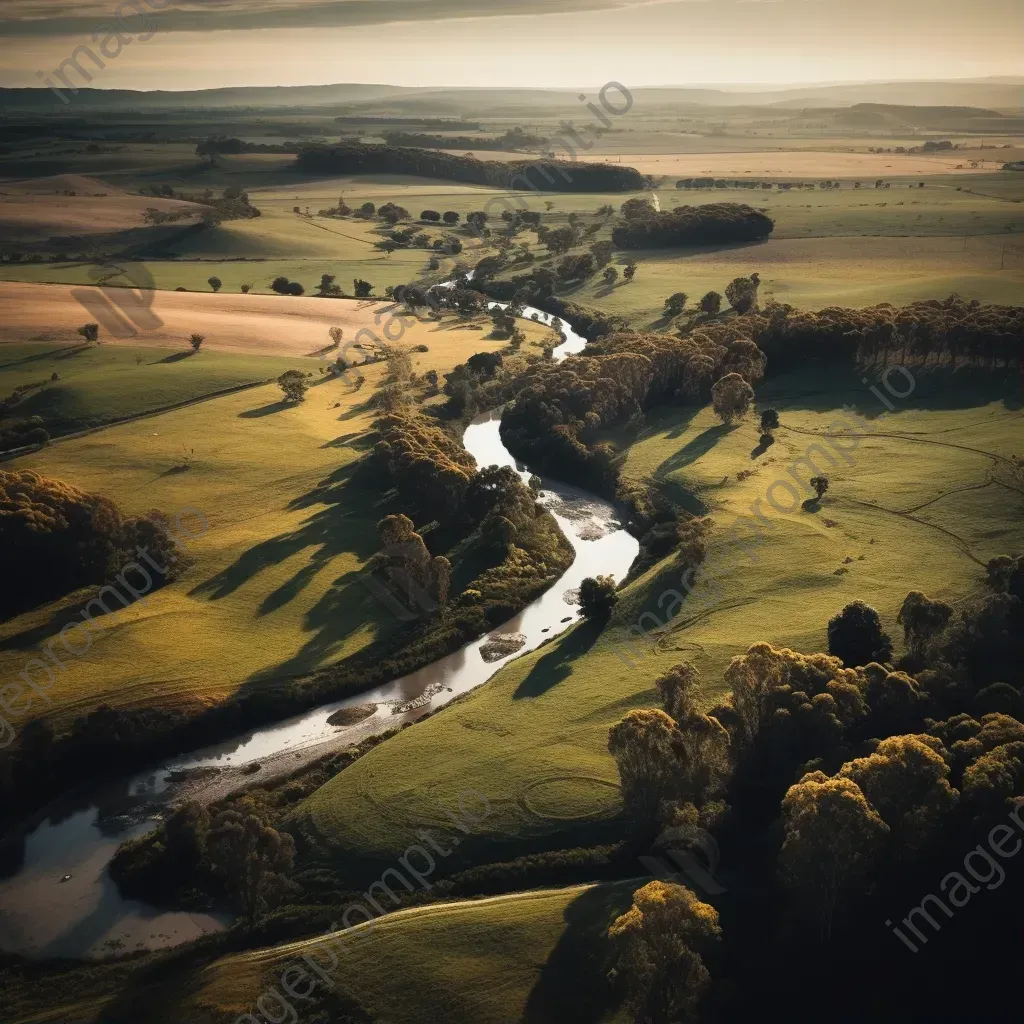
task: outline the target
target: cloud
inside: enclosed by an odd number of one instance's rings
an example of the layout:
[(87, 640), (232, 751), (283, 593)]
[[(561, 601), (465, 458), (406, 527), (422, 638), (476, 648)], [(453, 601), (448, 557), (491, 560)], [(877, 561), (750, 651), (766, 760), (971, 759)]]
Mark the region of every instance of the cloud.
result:
[[(185, 31), (311, 27), (348, 27), (408, 21), (432, 21), (503, 16), (526, 16), (620, 9), (648, 4), (651, 0), (490, 0), (485, 5), (476, 0), (154, 0), (152, 8), (165, 7), (159, 14), (161, 28)], [(0, 37), (88, 34), (101, 22), (113, 18), (121, 0), (4, 0), (0, 14)], [(138, 0), (125, 0), (125, 12), (129, 12)]]

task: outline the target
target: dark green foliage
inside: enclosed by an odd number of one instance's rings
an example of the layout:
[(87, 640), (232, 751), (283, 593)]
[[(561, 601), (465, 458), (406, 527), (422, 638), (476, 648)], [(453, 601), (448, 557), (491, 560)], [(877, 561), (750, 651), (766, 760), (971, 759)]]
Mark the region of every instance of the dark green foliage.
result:
[(716, 315), (720, 312), (722, 301), (722, 296), (717, 291), (709, 291), (700, 299), (700, 308), (703, 313), (711, 315)]
[(280, 832), (261, 821), (255, 814), (234, 810), (222, 811), (211, 823), (206, 840), (206, 851), (212, 870), (223, 879), (227, 890), (238, 910), (252, 923), (286, 898), (293, 888), (289, 878), (294, 862), (296, 844), (288, 832)]
[(655, 213), (652, 208), (648, 215), (638, 211), (631, 218), (613, 228), (612, 239), (616, 247), (622, 249), (639, 249), (722, 244), (763, 240), (771, 234), (775, 224), (771, 218), (744, 204), (723, 203), (692, 207), (679, 207), (671, 212)]
[[(1018, 339), (1024, 334), (1024, 306), (987, 306), (952, 295), (949, 299), (916, 302), (902, 308), (887, 305), (857, 309), (831, 307), (810, 313), (787, 305), (768, 303), (763, 310), (742, 318), (747, 333), (766, 354), (775, 372), (805, 365), (808, 359), (817, 358), (836, 363), (943, 362), (952, 367), (967, 365), (995, 369), (1021, 365), (1024, 354)], [(893, 386), (901, 390), (907, 386), (899, 373), (892, 375)]]
[(305, 374), (298, 370), (288, 370), (279, 377), (277, 381), (284, 395), (285, 400), (296, 403), (304, 401), (307, 386)]
[(726, 288), (726, 297), (734, 309), (741, 314), (746, 313), (757, 306), (757, 296), (760, 280), (759, 275), (755, 273), (747, 277), (739, 277), (732, 280)]
[[(108, 498), (80, 490), (60, 480), (44, 477), (33, 471), (0, 471), (0, 577), (8, 583), (0, 589), (0, 618), (7, 618), (83, 586), (109, 583), (120, 573), (126, 578), (119, 591), (104, 598), (114, 612), (130, 603), (132, 589), (144, 593), (179, 574), (185, 564), (170, 534), (170, 521), (162, 512), (152, 511), (143, 516), (127, 516)], [(162, 573), (139, 555), (139, 547), (166, 573)]]
[(609, 619), (618, 600), (614, 578), (608, 576), (586, 577), (581, 584), (579, 594), (581, 611), (584, 617), (598, 623), (604, 623)]
[(279, 276), (271, 282), (271, 289), (277, 293), (283, 295), (301, 296), (304, 292), (304, 287), (298, 282), (291, 282), (286, 276)]
[(298, 169), (308, 173), (339, 175), (362, 174), (408, 174), (496, 187), (561, 192), (585, 192), (636, 191), (644, 187), (645, 179), (635, 168), (614, 164), (573, 162), (545, 159), (507, 163), (420, 149), (342, 144), (333, 146), (311, 146), (303, 149), (298, 156)]
[(882, 630), (881, 619), (876, 610), (862, 601), (854, 601), (847, 605), (828, 622), (828, 650), (830, 654), (840, 658), (847, 667), (863, 666), (873, 662), (889, 662), (892, 657), (892, 645), (890, 637)]
[(689, 297), (683, 292), (677, 292), (665, 300), (664, 309), (665, 316), (678, 316), (685, 308)]

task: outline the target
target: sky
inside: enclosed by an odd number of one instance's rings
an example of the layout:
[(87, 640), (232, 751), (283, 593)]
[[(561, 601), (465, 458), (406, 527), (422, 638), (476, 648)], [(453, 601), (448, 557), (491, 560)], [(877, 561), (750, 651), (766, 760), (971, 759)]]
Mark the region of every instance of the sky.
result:
[(358, 82), (411, 86), (584, 87), (617, 80), (632, 88), (654, 85), (778, 85), (851, 81), (970, 78), (1024, 73), (1024, 15), (1019, 0), (727, 0), (240, 0), (0, 0), (0, 86), (41, 85), (37, 72), (50, 73), (81, 44), (108, 47), (103, 69), (95, 70), (93, 88), (193, 89), (239, 85), (283, 85)]

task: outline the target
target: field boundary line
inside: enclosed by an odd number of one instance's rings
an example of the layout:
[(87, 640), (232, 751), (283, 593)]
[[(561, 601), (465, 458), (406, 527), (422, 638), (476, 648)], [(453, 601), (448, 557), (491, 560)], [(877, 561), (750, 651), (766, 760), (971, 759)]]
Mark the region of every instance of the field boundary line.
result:
[(111, 420), (106, 423), (78, 431), (60, 435), (41, 445), (26, 446), (0, 453), (0, 462), (5, 462), (15, 458), (41, 451), (56, 444), (90, 435), (109, 428), (162, 415), (166, 413), (273, 383), (275, 378), (269, 378), (219, 390), (196, 398), (185, 400), (155, 409)]

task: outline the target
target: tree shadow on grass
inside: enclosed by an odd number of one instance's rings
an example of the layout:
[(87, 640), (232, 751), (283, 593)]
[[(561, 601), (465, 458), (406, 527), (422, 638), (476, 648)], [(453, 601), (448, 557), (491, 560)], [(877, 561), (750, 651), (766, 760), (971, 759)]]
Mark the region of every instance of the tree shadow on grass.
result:
[(566, 907), (564, 913), (565, 929), (549, 955), (528, 997), (521, 1020), (523, 1024), (598, 1024), (618, 1002), (607, 976), (609, 948), (607, 929), (612, 921), (629, 907), (633, 885), (598, 886), (583, 892)]
[[(87, 344), (76, 344), (62, 348), (55, 348), (14, 359), (8, 362), (0, 363), (0, 370), (9, 369), (29, 363), (54, 359), (60, 359), (67, 358), (91, 347)], [(43, 337), (43, 341), (49, 340)]]
[(732, 431), (736, 427), (724, 424), (717, 424), (706, 429), (662, 462), (654, 472), (655, 479), (663, 479), (678, 470), (690, 465), (713, 449), (720, 439)]
[(282, 399), (264, 406), (243, 411), (238, 414), (239, 418), (251, 419), (260, 418), (280, 412), (293, 406), (293, 403)]
[(373, 433), (369, 431), (356, 431), (343, 434), (321, 445), (321, 449), (332, 448), (349, 448), (363, 451), (373, 447), (375, 443)]
[(594, 623), (583, 621), (537, 661), (527, 676), (518, 686), (513, 696), (515, 700), (540, 696), (568, 678), (571, 673), (573, 660), (587, 652), (596, 641), (600, 633), (600, 627)]
[[(882, 382), (887, 369), (883, 364), (861, 367), (812, 359), (805, 367), (782, 370), (766, 379), (758, 388), (758, 402), (774, 405), (781, 410), (805, 410), (813, 412), (842, 411), (846, 406), (856, 415), (871, 420), (912, 410), (952, 410), (973, 408), (1000, 401), (1009, 411), (1022, 408), (1019, 378), (1015, 371), (994, 371), (976, 367), (923, 366), (907, 364), (914, 381), (913, 391), (904, 398), (887, 392)], [(899, 393), (907, 390), (909, 383), (903, 373), (892, 371), (889, 377), (891, 386)]]
[(367, 401), (361, 403), (342, 413), (338, 418), (339, 422), (356, 418), (372, 410), (369, 398)]
[(196, 354), (193, 350), (172, 353), (156, 361), (149, 365), (169, 364), (178, 362), (189, 358)]
[[(307, 548), (315, 549), (311, 560), (322, 565), (341, 553), (349, 553), (361, 561), (368, 559), (377, 549), (376, 523), (380, 517), (365, 491), (352, 482), (352, 466), (345, 466), (320, 483), (310, 492), (293, 500), (288, 509), (306, 508), (313, 505), (328, 505), (312, 514), (297, 528), (256, 544), (237, 558), (234, 563), (192, 589), (189, 595), (218, 600), (228, 596), (269, 567), (287, 560)], [(302, 589), (292, 586), (289, 591), (292, 599)], [(302, 585), (308, 584), (310, 577), (303, 577)], [(283, 602), (279, 599), (273, 607), (280, 607)], [(288, 588), (287, 583), (274, 592)]]

